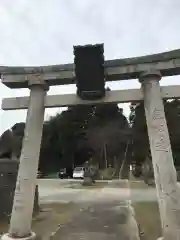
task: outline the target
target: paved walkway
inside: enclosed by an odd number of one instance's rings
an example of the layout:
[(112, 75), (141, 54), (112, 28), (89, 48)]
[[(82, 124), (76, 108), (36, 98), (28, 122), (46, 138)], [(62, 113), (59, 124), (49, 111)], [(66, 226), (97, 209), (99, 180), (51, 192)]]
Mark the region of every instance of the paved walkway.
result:
[[(135, 220), (133, 216), (131, 207), (126, 199), (130, 199), (130, 191), (122, 188), (121, 194), (117, 196), (115, 194), (109, 193), (109, 188), (108, 186), (99, 191), (95, 190), (92, 196), (95, 200), (89, 199), (90, 201), (88, 205), (72, 219), (72, 221), (65, 225), (60, 227), (56, 233), (50, 240), (91, 240), (139, 240), (138, 228)], [(117, 188), (114, 192), (118, 193)]]
[(49, 190), (46, 188), (42, 188), (40, 200), (43, 202), (54, 201), (60, 202), (63, 200), (68, 202), (69, 201), (73, 202), (78, 205), (75, 207), (78, 209), (82, 209), (79, 213), (79, 210), (73, 218), (72, 216), (71, 222), (68, 223), (59, 227), (54, 236), (51, 237), (52, 240), (77, 240), (102, 240), (110, 239), (117, 240), (139, 240), (138, 236), (138, 232), (137, 225), (134, 219), (131, 208), (128, 207), (128, 200), (139, 201), (145, 201), (151, 199), (156, 199), (156, 194), (155, 189), (135, 189), (131, 190), (131, 192), (129, 188), (122, 187), (122, 181), (111, 181), (105, 188), (101, 189), (94, 189), (90, 190), (84, 189), (67, 189), (62, 188), (58, 189), (54, 188)]
[[(74, 218), (72, 222), (66, 225), (59, 228), (52, 240), (60, 240), (58, 239), (65, 240), (138, 240), (139, 238), (131, 235), (135, 235), (136, 229), (135, 230), (130, 222), (129, 223), (128, 208), (124, 204), (124, 202), (112, 202), (110, 203), (101, 203), (95, 204), (82, 212)], [(128, 228), (131, 227), (131, 229)]]

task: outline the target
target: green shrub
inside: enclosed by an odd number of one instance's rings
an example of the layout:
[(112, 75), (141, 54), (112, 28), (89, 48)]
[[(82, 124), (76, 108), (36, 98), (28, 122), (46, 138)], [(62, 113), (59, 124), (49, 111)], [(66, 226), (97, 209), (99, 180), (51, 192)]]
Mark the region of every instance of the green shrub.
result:
[(114, 176), (115, 170), (114, 168), (106, 168), (108, 169), (100, 170), (100, 178), (103, 180), (112, 180)]

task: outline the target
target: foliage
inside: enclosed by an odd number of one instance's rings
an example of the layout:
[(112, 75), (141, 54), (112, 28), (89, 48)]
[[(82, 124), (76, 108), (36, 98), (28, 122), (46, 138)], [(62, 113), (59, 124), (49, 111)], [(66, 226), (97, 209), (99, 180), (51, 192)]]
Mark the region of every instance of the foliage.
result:
[[(102, 169), (112, 166), (116, 171), (115, 176), (119, 174), (122, 163), (127, 158), (128, 164), (124, 164), (127, 168), (131, 160), (137, 165), (141, 165), (147, 157), (151, 157), (143, 102), (130, 105), (131, 112), (129, 118), (129, 122), (123, 114), (122, 109), (118, 108), (118, 104), (103, 104), (91, 106), (92, 105), (81, 105), (70, 107), (65, 111), (54, 116), (44, 123), (41, 147), (39, 169), (46, 174), (57, 171), (61, 168), (65, 167), (70, 168), (77, 165), (81, 165), (86, 161), (91, 159), (92, 164)], [(169, 131), (175, 165), (180, 167), (180, 100), (172, 100), (170, 101), (164, 101), (165, 112)], [(0, 157), (11, 157), (13, 152), (19, 158), (22, 145), (25, 123), (16, 123), (11, 129), (4, 132), (0, 139)]]
[[(103, 169), (109, 165), (115, 165), (117, 169), (120, 168), (123, 157), (128, 139), (129, 123), (123, 114), (122, 109), (119, 109), (117, 104), (103, 104), (101, 105), (92, 106), (90, 105), (86, 106), (82, 105), (70, 107), (65, 111), (50, 118), (48, 121), (44, 122), (40, 155), (39, 170), (46, 174), (57, 171), (61, 168), (71, 168), (77, 165), (81, 165), (87, 160), (91, 159), (93, 163)], [(8, 152), (8, 157), (11, 157), (13, 153), (19, 159), (22, 146), (22, 142), (24, 133), (25, 123), (16, 123), (12, 128), (3, 134), (0, 140), (0, 149), (1, 151), (3, 146), (6, 146), (3, 151)]]
[[(144, 106), (143, 102), (134, 105), (130, 105), (131, 113), (129, 118), (132, 129), (133, 141), (133, 160), (136, 164), (140, 164), (145, 161), (146, 157), (146, 156), (150, 154), (149, 142), (148, 137), (146, 122), (144, 110)], [(169, 132), (170, 138), (173, 154), (175, 166), (180, 166), (180, 124), (179, 126), (180, 120), (180, 100), (172, 100), (170, 101), (164, 101), (164, 105), (166, 118)]]
[(104, 155), (103, 156), (102, 152), (106, 143), (107, 158), (114, 158), (112, 157), (121, 155), (124, 150), (124, 145), (127, 140), (123, 131), (129, 129), (127, 119), (123, 116), (122, 111), (118, 108), (116, 104), (107, 105), (87, 106), (77, 106), (68, 108), (68, 110), (56, 115), (44, 124), (40, 161), (40, 169), (49, 172), (51, 168), (49, 159), (51, 158), (51, 162), (53, 166), (53, 170), (62, 167), (71, 167), (74, 165), (81, 165), (92, 157), (99, 166), (103, 168), (105, 164), (102, 164)]

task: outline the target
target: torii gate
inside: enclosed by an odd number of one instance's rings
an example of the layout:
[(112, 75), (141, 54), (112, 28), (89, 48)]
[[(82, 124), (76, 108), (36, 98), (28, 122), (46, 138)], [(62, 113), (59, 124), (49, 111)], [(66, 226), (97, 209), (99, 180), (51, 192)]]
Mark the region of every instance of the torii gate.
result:
[(157, 192), (164, 240), (180, 240), (180, 195), (177, 180), (176, 171), (174, 166), (168, 130), (163, 105), (162, 98), (169, 99), (180, 98), (180, 87), (176, 86), (160, 87), (159, 82), (163, 76), (170, 76), (180, 74), (180, 50), (173, 51), (140, 57), (113, 60), (105, 61), (105, 72), (107, 81), (118, 80), (125, 80), (138, 78), (142, 86), (142, 89), (120, 90), (107, 92), (103, 99), (94, 101), (88, 101), (82, 100), (75, 94), (49, 96), (45, 96), (50, 86), (57, 85), (70, 84), (74, 83), (74, 64), (34, 67), (0, 67), (2, 83), (11, 88), (30, 88), (30, 97), (7, 98), (2, 101), (2, 110), (24, 109), (28, 109), (23, 145), (20, 158), (20, 162), (15, 194), (10, 226), (9, 233), (2, 236), (2, 239), (12, 239), (16, 238), (27, 239), (35, 239), (35, 234), (31, 230), (32, 215), (37, 172), (45, 108), (68, 106), (83, 104), (91, 104), (130, 102), (144, 100), (145, 112), (153, 164), (155, 180)]

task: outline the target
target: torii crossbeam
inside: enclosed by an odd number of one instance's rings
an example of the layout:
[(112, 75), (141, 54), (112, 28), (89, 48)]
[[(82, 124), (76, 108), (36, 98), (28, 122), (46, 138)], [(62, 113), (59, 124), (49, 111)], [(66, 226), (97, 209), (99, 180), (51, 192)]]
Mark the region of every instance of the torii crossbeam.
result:
[[(134, 79), (139, 78), (139, 74), (150, 69), (152, 69), (160, 71), (162, 76), (180, 75), (180, 49), (175, 50), (158, 54), (144, 56), (131, 58), (118, 59), (105, 61), (105, 72), (107, 81), (126, 80)], [(74, 64), (65, 64), (61, 65), (57, 65), (34, 67), (8, 67), (4, 66), (0, 67), (0, 72), (2, 75), (2, 83), (11, 88), (28, 88), (28, 80), (30, 75), (35, 73), (40, 74), (43, 78), (47, 82), (49, 86), (60, 85), (64, 85), (71, 84), (75, 83)]]

